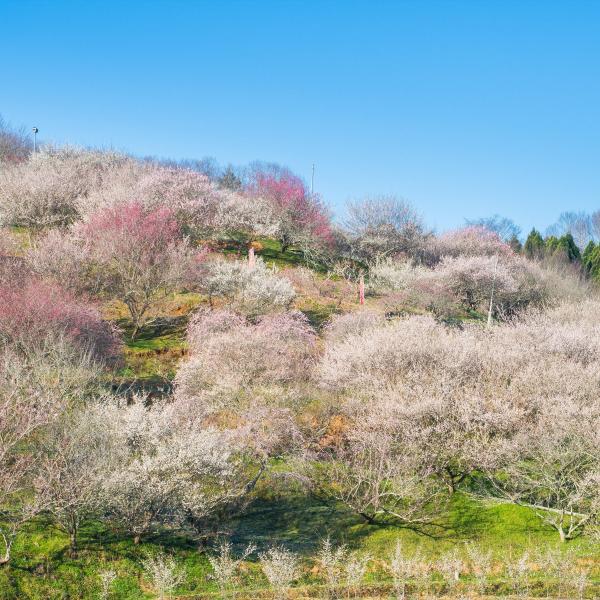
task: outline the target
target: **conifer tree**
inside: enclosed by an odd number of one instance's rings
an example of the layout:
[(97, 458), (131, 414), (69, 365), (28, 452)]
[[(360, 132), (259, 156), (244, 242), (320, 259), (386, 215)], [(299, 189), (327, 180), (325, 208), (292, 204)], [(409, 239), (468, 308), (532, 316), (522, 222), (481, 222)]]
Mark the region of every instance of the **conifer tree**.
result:
[(532, 259), (541, 259), (544, 255), (545, 248), (545, 244), (543, 239), (540, 233), (534, 228), (533, 228), (527, 238), (523, 248), (523, 251), (526, 257)]

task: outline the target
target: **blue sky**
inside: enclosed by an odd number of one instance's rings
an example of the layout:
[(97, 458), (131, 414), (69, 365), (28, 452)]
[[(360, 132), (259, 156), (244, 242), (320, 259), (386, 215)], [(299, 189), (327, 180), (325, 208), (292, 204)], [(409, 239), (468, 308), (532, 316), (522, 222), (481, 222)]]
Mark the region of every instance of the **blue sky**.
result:
[(592, 210), (600, 208), (600, 2), (534, 0), (410, 1), (241, 1), (61, 1), (0, 0), (0, 113), (14, 125), (39, 126), (42, 139), (81, 145), (109, 146), (138, 154), (182, 158), (213, 156), (221, 163), (243, 164), (256, 159), (281, 162), (308, 179), (313, 161), (316, 165), (315, 186), (339, 217), (346, 199), (368, 194), (393, 193), (410, 200), (438, 231), (462, 224), (464, 219), (499, 213), (512, 218), (525, 229), (549, 226), (562, 210)]

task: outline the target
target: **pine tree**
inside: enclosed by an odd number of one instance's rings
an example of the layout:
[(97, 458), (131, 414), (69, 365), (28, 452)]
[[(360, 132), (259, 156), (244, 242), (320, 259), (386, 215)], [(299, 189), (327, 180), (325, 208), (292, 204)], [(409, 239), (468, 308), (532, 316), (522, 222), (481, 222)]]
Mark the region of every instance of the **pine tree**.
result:
[(573, 237), (569, 232), (558, 238), (555, 236), (550, 236), (543, 242), (545, 243), (546, 255), (550, 255), (554, 257), (559, 257), (563, 256), (569, 262), (581, 261), (581, 254), (579, 249), (575, 242)]
[(593, 240), (590, 240), (586, 246), (582, 255), (582, 264), (585, 271), (588, 275), (591, 275), (592, 260), (592, 256), (594, 253), (594, 251), (597, 247)]
[(523, 248), (521, 242), (516, 235), (513, 235), (510, 239), (508, 243), (511, 248), (516, 254), (520, 254), (522, 252)]
[(545, 243), (540, 233), (535, 228), (534, 227), (528, 236), (523, 248), (523, 251), (526, 257), (532, 259), (542, 259), (545, 253)]
[(598, 244), (590, 251), (586, 259), (584, 265), (590, 278), (597, 282), (600, 282), (600, 244)]
[(222, 188), (229, 189), (235, 191), (239, 191), (242, 186), (242, 182), (240, 178), (235, 174), (233, 167), (229, 165), (223, 174), (219, 179), (219, 184)]

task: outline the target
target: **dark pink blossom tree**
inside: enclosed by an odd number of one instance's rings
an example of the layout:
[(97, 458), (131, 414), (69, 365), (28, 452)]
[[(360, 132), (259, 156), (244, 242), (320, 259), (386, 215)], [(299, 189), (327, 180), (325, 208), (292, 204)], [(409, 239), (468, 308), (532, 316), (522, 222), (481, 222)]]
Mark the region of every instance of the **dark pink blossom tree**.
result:
[(84, 353), (89, 352), (93, 358), (102, 362), (114, 361), (120, 352), (120, 341), (115, 328), (102, 318), (98, 310), (93, 306), (75, 298), (72, 294), (53, 283), (31, 277), (13, 287), (5, 282), (0, 285), (0, 338), (6, 342), (27, 349), (38, 347), (50, 336), (63, 338)]
[(197, 268), (204, 255), (203, 251), (192, 248), (188, 240), (184, 238), (173, 211), (167, 207), (147, 208), (137, 201), (104, 209), (90, 216), (87, 221), (76, 225), (65, 233), (49, 235), (31, 255), (34, 266), (39, 270), (66, 281), (71, 280), (78, 291), (101, 294), (123, 301), (129, 310), (133, 323), (132, 337), (135, 338), (146, 321), (149, 310), (158, 298), (184, 284)]
[(329, 245), (333, 242), (333, 234), (329, 216), (326, 209), (317, 195), (310, 193), (301, 179), (285, 169), (272, 172), (259, 171), (254, 176), (248, 190), (253, 195), (267, 199), (274, 207), (278, 223), (278, 237), (283, 252), (292, 244), (307, 243)]

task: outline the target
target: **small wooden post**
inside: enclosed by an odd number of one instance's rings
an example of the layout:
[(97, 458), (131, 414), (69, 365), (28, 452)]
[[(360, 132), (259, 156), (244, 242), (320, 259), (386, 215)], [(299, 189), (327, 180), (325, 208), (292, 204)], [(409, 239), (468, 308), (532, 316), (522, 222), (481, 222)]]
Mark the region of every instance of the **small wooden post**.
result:
[(256, 262), (255, 251), (253, 246), (251, 246), (248, 251), (248, 266), (249, 270), (253, 270), (255, 268)]
[(498, 263), (498, 255), (494, 258), (496, 258), (494, 266), (492, 286), (488, 313), (487, 324), (487, 328), (490, 328), (492, 325), (492, 318), (493, 302), (495, 289), (496, 275)]
[(359, 301), (360, 305), (364, 305), (365, 303), (365, 292), (364, 277), (365, 276), (361, 275), (359, 281)]

